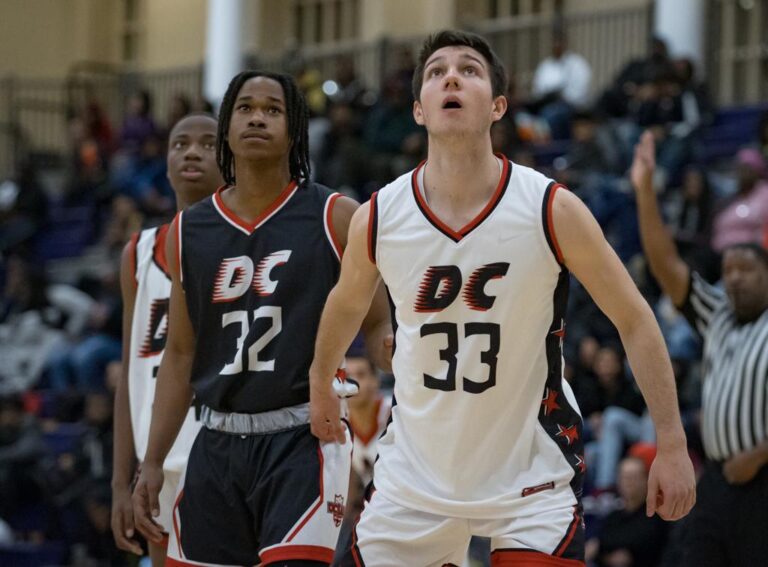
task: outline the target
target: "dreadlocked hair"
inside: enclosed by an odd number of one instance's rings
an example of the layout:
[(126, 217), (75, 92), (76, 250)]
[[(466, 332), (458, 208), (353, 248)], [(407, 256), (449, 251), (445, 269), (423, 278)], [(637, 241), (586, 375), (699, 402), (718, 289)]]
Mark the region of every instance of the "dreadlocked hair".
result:
[(310, 177), (310, 166), (308, 148), (308, 132), (309, 110), (303, 95), (290, 75), (257, 70), (248, 70), (240, 73), (232, 79), (223, 98), (219, 113), (216, 152), (217, 163), (222, 176), (227, 185), (234, 185), (236, 181), (235, 176), (234, 157), (228, 141), (228, 133), (235, 102), (240, 91), (245, 82), (256, 77), (264, 77), (278, 82), (283, 90), (286, 106), (287, 128), (291, 144), (289, 152), (289, 164), (290, 176), (302, 186), (308, 182)]

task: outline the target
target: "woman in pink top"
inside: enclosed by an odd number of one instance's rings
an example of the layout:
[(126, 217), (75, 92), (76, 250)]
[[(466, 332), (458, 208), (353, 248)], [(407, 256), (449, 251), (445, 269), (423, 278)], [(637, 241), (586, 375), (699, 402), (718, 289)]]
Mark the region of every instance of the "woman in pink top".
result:
[(715, 216), (713, 227), (712, 246), (715, 251), (720, 252), (729, 245), (746, 242), (761, 242), (768, 223), (768, 164), (757, 149), (741, 149), (737, 155), (739, 190)]

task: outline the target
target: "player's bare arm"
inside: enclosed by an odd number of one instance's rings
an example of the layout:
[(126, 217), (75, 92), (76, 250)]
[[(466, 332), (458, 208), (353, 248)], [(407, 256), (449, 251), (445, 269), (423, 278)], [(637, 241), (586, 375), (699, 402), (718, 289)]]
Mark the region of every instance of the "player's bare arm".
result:
[[(158, 371), (148, 446), (138, 482), (134, 490), (133, 501), (137, 527), (148, 539), (158, 542), (162, 540), (162, 530), (152, 519), (159, 514), (158, 497), (163, 484), (163, 463), (177, 436), (188, 412), (193, 396), (190, 380), (191, 369), (194, 357), (195, 338), (188, 312), (180, 279), (178, 261), (168, 261), (172, 284), (169, 308), (169, 327), (163, 358)], [(169, 230), (166, 242), (166, 257), (173, 260), (178, 257), (176, 245), (176, 223), (174, 222)]]
[(114, 440), (112, 489), (113, 497), (111, 519), (111, 525), (115, 542), (118, 548), (140, 555), (144, 553), (134, 537), (134, 517), (131, 496), (131, 484), (135, 470), (136, 462), (129, 402), (128, 383), (130, 341), (136, 293), (136, 285), (134, 260), (136, 243), (133, 239), (124, 248), (121, 259), (120, 278), (123, 303), (123, 337), (122, 372), (116, 389), (114, 405)]
[(680, 306), (686, 300), (690, 278), (690, 269), (680, 257), (672, 238), (664, 224), (658, 208), (656, 196), (653, 186), (653, 176), (655, 169), (655, 145), (652, 133), (645, 132), (636, 148), (631, 170), (631, 180), (635, 191), (642, 244), (652, 272), (666, 294), (669, 295), (675, 305)]
[(658, 453), (650, 473), (648, 485), (647, 514), (652, 515), (655, 511), (665, 520), (678, 520), (689, 512), (695, 501), (695, 479), (692, 465), (688, 456), (685, 436), (679, 414), (674, 376), (663, 339), (650, 307), (639, 292), (621, 262), (605, 239), (596, 221), (583, 203), (572, 193), (561, 189), (555, 195), (553, 207), (554, 231), (561, 248), (565, 265), (582, 283), (600, 308), (617, 328), (633, 371), (647, 404), (657, 432)]
[(332, 389), (332, 382), (338, 363), (343, 357), (367, 314), (379, 286), (380, 276), (376, 266), (368, 259), (367, 244), (368, 220), (370, 204), (366, 203), (358, 208), (352, 217), (339, 280), (329, 295), (322, 314), (315, 347), (315, 356), (310, 371), (310, 413), (312, 433), (322, 441), (337, 441), (343, 444), (345, 436), (339, 413), (339, 401)]
[[(365, 339), (366, 349), (373, 362), (381, 369), (387, 372), (391, 371), (391, 364), (393, 337), (389, 307), (383, 283), (380, 283), (375, 293), (369, 309), (362, 323), (361, 328)], [(359, 208), (359, 204), (351, 199), (342, 196), (335, 205), (333, 219), (334, 229), (343, 250), (347, 247), (350, 223), (355, 211)]]

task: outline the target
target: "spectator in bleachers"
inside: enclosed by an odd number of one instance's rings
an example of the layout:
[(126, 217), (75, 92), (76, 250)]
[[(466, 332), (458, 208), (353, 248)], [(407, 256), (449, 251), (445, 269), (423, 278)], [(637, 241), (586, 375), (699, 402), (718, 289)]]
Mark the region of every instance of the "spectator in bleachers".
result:
[(107, 366), (112, 362), (121, 359), (122, 317), (122, 305), (119, 290), (119, 280), (116, 267), (112, 265), (105, 270), (95, 288), (94, 294), (95, 302), (89, 313), (89, 335), (67, 348), (58, 350), (49, 357), (47, 364), (47, 373), (51, 387), (61, 393), (73, 388), (79, 392), (103, 391), (106, 387), (105, 374)]
[(27, 160), (20, 164), (18, 175), (13, 178), (0, 182), (0, 256), (25, 248), (38, 233), (45, 222), (48, 207), (46, 197), (36, 175), (35, 170), (31, 163)]
[(367, 199), (368, 195), (363, 194), (366, 184), (370, 179), (370, 157), (360, 134), (359, 117), (352, 105), (345, 103), (335, 103), (330, 106), (329, 115), (330, 127), (323, 139), (314, 169), (316, 180), (328, 186), (333, 187), (359, 201)]
[(68, 124), (70, 155), (68, 178), (66, 185), (66, 193), (70, 202), (88, 200), (104, 201), (111, 195), (111, 189), (108, 185), (108, 169), (109, 155), (90, 131), (88, 127), (89, 117), (85, 114), (74, 114)]
[(64, 331), (68, 318), (74, 320), (77, 310), (85, 305), (77, 300), (81, 296), (75, 292), (74, 299), (70, 298), (63, 285), (58, 297), (52, 293), (44, 270), (16, 255), (8, 260), (5, 290), (0, 306), (0, 393), (22, 392), (36, 385), (42, 374), (47, 356), (58, 348), (65, 345), (66, 335)]
[(665, 205), (670, 218), (669, 225), (673, 232), (675, 239), (680, 243), (686, 243), (699, 246), (708, 244), (713, 204), (713, 197), (705, 170), (701, 167), (692, 165), (686, 168), (683, 174), (681, 187), (677, 190), (671, 191)]
[(355, 68), (354, 59), (350, 56), (340, 56), (336, 61), (334, 83), (337, 90), (328, 96), (330, 101), (335, 104), (342, 104), (349, 105), (353, 110), (358, 111), (363, 110), (371, 106), (375, 101), (375, 95), (368, 91), (364, 83), (357, 75)]
[(167, 175), (167, 166), (164, 151), (164, 144), (160, 136), (153, 133), (142, 142), (141, 150), (130, 177), (122, 188), (122, 192), (133, 199), (141, 211), (149, 217), (169, 217), (175, 210), (175, 199)]
[(565, 155), (555, 161), (554, 165), (558, 172), (557, 176), (559, 181), (568, 186), (570, 190), (578, 191), (583, 182), (589, 187), (591, 177), (605, 178), (622, 174), (625, 169), (617, 143), (612, 134), (611, 129), (602, 127), (595, 114), (587, 111), (574, 113), (571, 123), (571, 142)]
[(192, 109), (192, 104), (188, 96), (183, 93), (177, 93), (172, 96), (168, 111), (168, 115), (163, 138), (166, 138), (177, 122), (182, 118), (190, 113)]
[(712, 247), (716, 252), (721, 252), (730, 245), (741, 242), (761, 242), (768, 220), (768, 162), (757, 149), (746, 148), (739, 151), (736, 158), (738, 181), (738, 192), (723, 202), (713, 221)]
[(619, 73), (614, 81), (604, 92), (601, 96), (598, 108), (609, 116), (617, 118), (628, 117), (630, 102), (634, 99), (641, 84), (645, 82), (647, 77), (655, 75), (659, 69), (667, 68), (671, 65), (666, 44), (660, 37), (652, 37), (650, 53), (647, 57), (639, 57), (628, 62)]
[(0, 518), (13, 525), (15, 517), (27, 506), (40, 499), (39, 487), (32, 470), (36, 462), (44, 453), (45, 449), (39, 427), (35, 417), (24, 412), (24, 405), (20, 395), (0, 396)]
[(150, 94), (147, 90), (141, 90), (134, 93), (128, 100), (127, 113), (120, 134), (119, 143), (122, 150), (134, 154), (138, 154), (143, 144), (149, 137), (157, 134), (158, 130), (157, 126), (152, 116), (152, 98)]
[(531, 109), (548, 123), (552, 139), (566, 139), (569, 134), (570, 119), (573, 112), (588, 107), (592, 72), (588, 62), (580, 55), (568, 50), (565, 31), (558, 27), (553, 34), (551, 55), (539, 63), (533, 77)]
[(403, 143), (410, 134), (423, 131), (414, 121), (412, 113), (409, 85), (397, 76), (390, 76), (385, 81), (382, 89), (381, 98), (368, 114), (365, 130), (365, 138), (371, 151), (381, 154), (395, 155), (401, 152)]
[(655, 515), (649, 518), (646, 514), (646, 503), (648, 472), (645, 461), (637, 457), (627, 457), (621, 461), (618, 476), (618, 492), (624, 507), (609, 514), (602, 522), (599, 537), (588, 541), (586, 547), (587, 561), (599, 567), (656, 567), (663, 550), (667, 535), (667, 526), (661, 518)]
[(641, 395), (634, 381), (626, 376), (624, 363), (625, 357), (618, 346), (606, 345), (596, 352), (593, 370), (595, 378), (591, 392), (583, 387), (579, 403), (587, 425), (595, 441), (589, 443), (585, 449), (588, 467), (594, 472), (594, 486), (599, 492), (614, 489), (616, 484), (616, 469), (627, 445), (641, 440), (653, 442), (655, 438), (652, 421), (647, 417), (642, 417), (645, 406)]

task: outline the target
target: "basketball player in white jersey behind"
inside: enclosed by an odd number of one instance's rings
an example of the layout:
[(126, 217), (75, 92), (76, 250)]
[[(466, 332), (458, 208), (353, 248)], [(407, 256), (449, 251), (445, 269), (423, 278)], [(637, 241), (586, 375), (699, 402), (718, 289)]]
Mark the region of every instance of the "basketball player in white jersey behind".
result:
[(561, 351), (569, 272), (579, 279), (619, 331), (657, 429), (658, 453), (650, 474), (647, 512), (673, 521), (686, 515), (695, 502), (695, 480), (678, 411), (675, 383), (663, 340), (651, 311), (599, 229), (597, 223), (579, 199), (539, 173), (492, 154), (490, 128), (506, 111), (504, 68), (485, 40), (474, 34), (446, 31), (429, 38), (422, 48), (414, 78), (414, 117), (428, 132), (429, 148), (426, 162), (379, 191), (353, 217), (339, 282), (330, 294), (321, 321), (310, 378), (312, 432), (322, 440), (343, 439), (338, 400), (330, 387), (337, 361), (351, 341), (381, 277), (388, 288), (395, 310), (394, 396), (391, 422), (380, 440), (373, 485), (342, 564), (387, 567), (461, 564), (471, 535), (491, 537), (492, 565), (582, 566), (584, 562), (581, 481), (584, 471), (580, 416), (572, 392), (563, 379)]
[[(143, 460), (148, 440), (157, 371), (162, 357), (168, 326), (168, 309), (171, 285), (165, 253), (165, 240), (169, 224), (144, 230), (134, 235), (124, 249), (121, 266), (121, 283), (124, 305), (123, 374), (116, 391), (114, 412), (115, 416), (112, 527), (116, 544), (121, 549), (141, 555), (142, 549), (134, 538), (134, 522), (131, 498), (131, 485), (138, 462)], [(176, 195), (177, 209), (181, 210), (213, 193), (223, 182), (217, 166), (215, 154), (217, 123), (212, 116), (205, 114), (191, 114), (181, 119), (169, 133), (168, 176)], [(199, 427), (194, 415), (194, 409), (190, 409), (180, 433), (164, 464), (165, 480), (160, 496), (162, 516), (156, 520), (168, 533), (171, 528), (171, 511), (179, 480)], [(154, 567), (164, 565), (166, 545), (148, 541), (150, 556)]]

